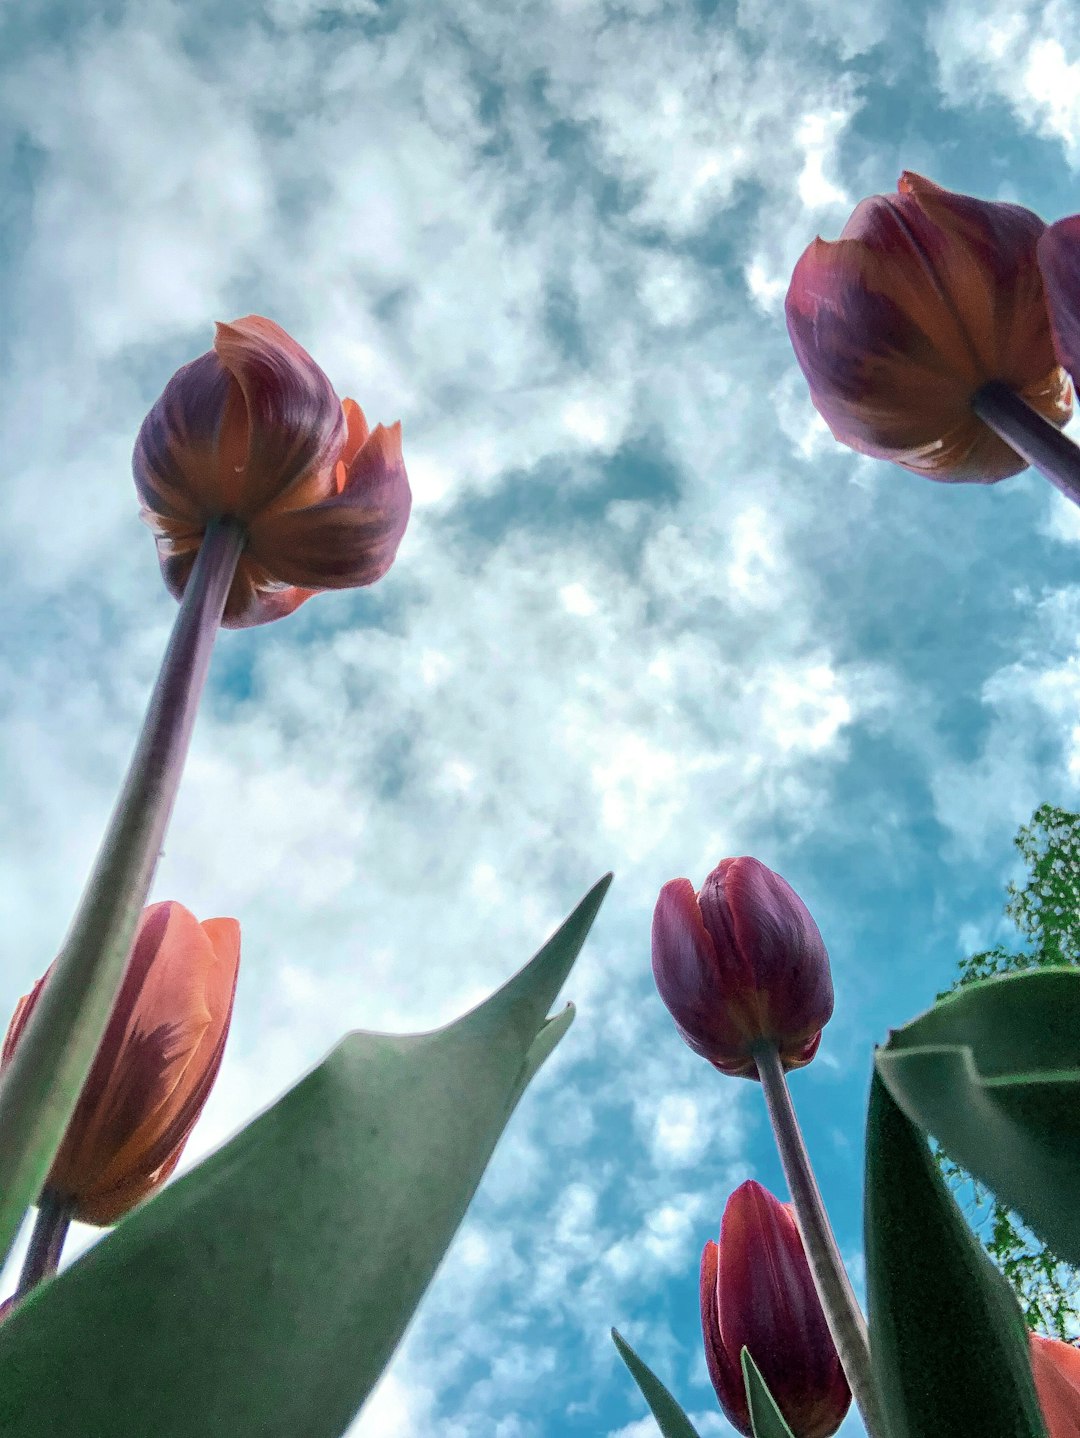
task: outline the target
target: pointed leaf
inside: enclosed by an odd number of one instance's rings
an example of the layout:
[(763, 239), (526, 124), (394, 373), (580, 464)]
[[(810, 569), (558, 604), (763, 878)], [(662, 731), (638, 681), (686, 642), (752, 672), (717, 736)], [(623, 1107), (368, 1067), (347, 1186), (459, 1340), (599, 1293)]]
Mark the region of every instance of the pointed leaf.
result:
[(473, 1012), (435, 1033), (405, 1036), (352, 1032), (317, 1068), (219, 1151), (138, 1210), (64, 1273), (35, 1292), (0, 1325), (0, 1432), (7, 1438), (53, 1438), (60, 1433), (142, 1438), (339, 1438), (380, 1376), (456, 1230), (516, 1100), (569, 1022), (569, 1009), (547, 1024), (546, 1015), (583, 941), (609, 881), (599, 883), (528, 966)]
[(936, 1139), (949, 1156), (990, 1189), (1002, 1204), (1016, 1211), (1042, 1242), (1071, 1264), (1080, 1264), (1080, 1049), (1080, 970), (1073, 967), (1042, 969), (1012, 974), (965, 986), (900, 1030), (894, 1031), (875, 1062), (883, 1081), (906, 1116)]
[(1027, 1333), (1015, 1296), (970, 1229), (937, 1170), (921, 1132), (909, 1122), (876, 1074), (872, 1080), (867, 1131), (865, 1242), (871, 1356), (891, 1438), (970, 1438), (974, 1435), (1046, 1438), (1029, 1362)]
[(794, 1438), (748, 1349), (744, 1346), (741, 1351), (741, 1363), (753, 1431), (756, 1438)]
[(634, 1378), (652, 1413), (656, 1420), (663, 1438), (700, 1438), (687, 1416), (671, 1393), (620, 1334), (612, 1327), (611, 1335), (618, 1352)]

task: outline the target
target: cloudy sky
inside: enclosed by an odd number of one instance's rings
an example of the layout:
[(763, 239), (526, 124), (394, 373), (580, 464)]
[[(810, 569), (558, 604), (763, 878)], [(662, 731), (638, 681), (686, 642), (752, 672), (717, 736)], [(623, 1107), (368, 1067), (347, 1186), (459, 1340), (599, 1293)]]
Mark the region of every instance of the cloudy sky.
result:
[(696, 1269), (732, 1187), (752, 1175), (786, 1198), (757, 1085), (721, 1078), (681, 1045), (650, 980), (648, 926), (659, 885), (678, 874), (699, 883), (722, 856), (750, 853), (782, 872), (806, 899), (830, 946), (838, 1004), (816, 1062), (791, 1083), (841, 1245), (861, 1290), (861, 1134), (873, 1044), (929, 1004), (970, 950), (1011, 936), (1000, 917), (1016, 828), (1041, 800), (1076, 807), (1080, 777), (1080, 514), (1030, 472), (991, 488), (938, 485), (839, 449), (814, 413), (787, 341), (781, 305), (793, 262), (816, 233), (835, 238), (854, 203), (911, 168), (957, 190), (1025, 203), (1051, 220), (1076, 210), (1080, 161), (1080, 12), (1063, 0), (952, 0), (928, 10), (877, 0), (528, 0), (170, 3), (0, 2), (0, 428), (3, 438), (0, 683), (4, 1015), (51, 960), (102, 832), (174, 614), (134, 498), (129, 454), (142, 417), (176, 367), (209, 348), (213, 321), (259, 312), (283, 324), (375, 422), (401, 420), (416, 509), (394, 569), (372, 590), (322, 596), (282, 623), (222, 636), (154, 896), (241, 920), (244, 947), (235, 1018), (221, 1079), (185, 1159), (194, 1163), (314, 1065), (347, 1027), (426, 1030), (465, 1010), (522, 964), (603, 871), (616, 880), (567, 989), (579, 1019), (513, 1118), (460, 1235), (386, 1377), (349, 1437), (649, 1438), (656, 1430), (607, 1336), (616, 1323), (674, 1390), (706, 1438), (727, 1434), (700, 1357)]

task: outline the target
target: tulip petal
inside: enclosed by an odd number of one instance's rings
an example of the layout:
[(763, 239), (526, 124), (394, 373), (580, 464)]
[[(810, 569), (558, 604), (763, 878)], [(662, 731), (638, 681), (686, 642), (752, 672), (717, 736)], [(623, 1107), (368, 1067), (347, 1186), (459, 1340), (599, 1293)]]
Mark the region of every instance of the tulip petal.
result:
[(38, 980), (28, 994), (20, 998), (8, 1027), (0, 1060), (0, 1065), (6, 1064), (13, 1054), (15, 1045), (18, 1040), (47, 980), (51, 969), (51, 965), (49, 970)]
[(319, 591), (314, 589), (304, 589), (285, 584), (245, 552), (241, 557), (227, 598), (222, 620), (222, 627), (233, 629), (250, 627), (284, 617), (292, 612)]
[(144, 915), (116, 1006), (57, 1161), (54, 1185), (62, 1192), (92, 1194), (109, 1191), (119, 1174), (154, 1171), (164, 1159), (147, 1155), (160, 1126), (159, 1117), (181, 1084), (211, 1018), (204, 994), (205, 959), (210, 947), (193, 915), (181, 905), (171, 902), (151, 906)]
[(146, 1117), (141, 1133), (144, 1142), (135, 1165), (129, 1155), (119, 1158), (112, 1171), (122, 1173), (119, 1182), (110, 1183), (105, 1175), (92, 1199), (81, 1204), (83, 1220), (103, 1225), (112, 1223), (165, 1182), (178, 1163), (190, 1134), (204, 1107), (220, 1069), (233, 1008), (240, 955), (240, 927), (234, 918), (207, 920), (200, 925), (210, 950), (197, 956), (205, 962), (202, 989), (210, 1020), (190, 1055), (183, 1077), (164, 1103)]
[(223, 616), (222, 627), (233, 629), (252, 627), (287, 617), (309, 599), (322, 591), (315, 589), (305, 589), (294, 586), (284, 586), (269, 590), (255, 590), (246, 604)]
[(363, 411), (355, 400), (347, 397), (342, 402), (347, 430), (345, 442), (338, 460), (339, 482), (336, 487), (339, 493), (343, 488), (348, 474), (349, 467), (359, 453), (369, 436), (370, 430)]
[(411, 494), (401, 455), (401, 426), (396, 424), (388, 428), (378, 424), (350, 463), (341, 492), (311, 507), (257, 517), (250, 525), (248, 555), (280, 580), (304, 588), (329, 589), (357, 587), (375, 582), (390, 568), (405, 530), (411, 507)]
[[(224, 513), (226, 499), (222, 492), (222, 434), (236, 436), (238, 422), (247, 420), (242, 394), (216, 354), (211, 351), (178, 369), (146, 417), (137, 435), (132, 462), (133, 474), (144, 520), (157, 534), (160, 521), (169, 521), (173, 532), (200, 535), (209, 517)], [(226, 448), (224, 462), (234, 475), (237, 456)]]
[(756, 859), (748, 856), (725, 860), (707, 877), (699, 898), (703, 923), (715, 937), (726, 931), (733, 960), (736, 955), (742, 970), (740, 981), (759, 995), (755, 1013), (756, 1037), (765, 1037), (783, 1046), (799, 1049), (821, 1031), (832, 1015), (834, 998), (828, 955), (818, 927), (798, 894), (781, 876)]
[(1033, 1332), (1029, 1334), (1032, 1371), (1039, 1403), (1046, 1425), (1048, 1438), (1080, 1438), (1080, 1350), (1070, 1344), (1047, 1338)]
[(216, 325), (214, 351), (241, 391), (247, 408), (248, 444), (243, 470), (237, 477), (224, 512), (249, 520), (271, 504), (309, 505), (333, 490), (332, 469), (346, 435), (346, 423), (342, 406), (328, 378), (308, 353), (279, 326), (265, 318), (252, 315), (229, 324)]
[(657, 990), (672, 1015), (682, 1037), (692, 1049), (715, 1064), (718, 1058), (744, 1067), (747, 1074), (757, 1071), (754, 1060), (750, 1057), (745, 1028), (736, 1012), (735, 996), (721, 971), (716, 944), (705, 926), (694, 889), (686, 878), (678, 878), (665, 883), (658, 897), (652, 922), (652, 967)]
[(1037, 258), (1043, 281), (1055, 352), (1060, 364), (1075, 377), (1080, 373), (1080, 234), (1080, 215), (1073, 215), (1051, 225), (1043, 232), (1037, 247)]
[(706, 1364), (719, 1403), (730, 1423), (746, 1438), (751, 1438), (752, 1432), (749, 1410), (741, 1368), (732, 1361), (725, 1346), (718, 1319), (718, 1250), (715, 1242), (710, 1241), (705, 1244), (701, 1260), (699, 1287), (701, 1316)]

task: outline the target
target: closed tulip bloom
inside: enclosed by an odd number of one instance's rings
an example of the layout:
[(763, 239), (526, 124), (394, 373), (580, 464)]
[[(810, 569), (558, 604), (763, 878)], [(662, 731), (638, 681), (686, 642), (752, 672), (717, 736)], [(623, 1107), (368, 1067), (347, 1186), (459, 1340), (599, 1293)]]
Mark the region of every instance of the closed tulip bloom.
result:
[(785, 1070), (804, 1066), (814, 1057), (833, 1008), (833, 991), (827, 951), (813, 918), (789, 883), (754, 857), (725, 858), (712, 872), (697, 895), (687, 878), (679, 878), (664, 884), (655, 907), (652, 930), (652, 966), (657, 989), (687, 1044), (726, 1075), (758, 1078), (754, 1047), (764, 1042), (775, 1044)]
[(983, 201), (947, 190), (911, 172), (903, 172), (895, 195), (876, 195), (860, 202), (835, 243), (816, 239), (797, 262), (785, 303), (789, 335), (815, 404), (836, 438), (859, 452), (894, 462), (934, 480), (992, 483), (1019, 472), (1028, 463), (971, 410), (975, 393), (990, 381), (1001, 381), (1057, 427), (1071, 416), (1072, 389), (1054, 351), (1036, 248), (1046, 225), (1036, 214), (1018, 205)]
[[(230, 1023), (239, 962), (240, 932), (236, 919), (218, 918), (199, 923), (187, 909), (175, 902), (161, 902), (144, 910), (116, 1005), (45, 1187), (70, 1202), (74, 1219), (101, 1226), (110, 1225), (162, 1185), (174, 1169), (217, 1076)], [(48, 972), (18, 1004), (7, 1032), (0, 1062), (8, 1063), (48, 977)]]
[(851, 1393), (819, 1301), (792, 1210), (754, 1180), (747, 1180), (730, 1196), (722, 1220), (719, 1245), (708, 1241), (702, 1254), (700, 1278), (701, 1317), (707, 1367), (721, 1408), (738, 1432), (750, 1438), (752, 1430), (741, 1364), (741, 1349), (747, 1348), (795, 1438), (828, 1438), (837, 1431), (850, 1405)]
[(154, 532), (166, 585), (178, 599), (183, 593), (208, 523), (227, 518), (242, 523), (246, 541), (224, 609), (223, 626), (244, 628), (285, 616), (318, 591), (369, 585), (387, 573), (410, 517), (411, 495), (401, 453), (401, 424), (370, 430), (360, 407), (351, 399), (340, 400), (320, 367), (283, 329), (265, 318), (253, 316), (216, 326), (213, 350), (179, 369), (143, 422), (134, 448), (133, 471), (144, 520)]
[(1030, 1356), (1037, 1395), (1049, 1438), (1080, 1438), (1080, 1351), (1071, 1344), (1030, 1333)]

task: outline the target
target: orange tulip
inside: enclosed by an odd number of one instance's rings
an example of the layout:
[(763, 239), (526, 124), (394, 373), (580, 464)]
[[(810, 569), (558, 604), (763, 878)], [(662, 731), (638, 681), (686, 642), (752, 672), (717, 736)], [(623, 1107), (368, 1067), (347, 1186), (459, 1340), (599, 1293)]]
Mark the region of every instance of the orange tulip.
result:
[(1036, 1390), (1049, 1438), (1080, 1438), (1080, 1350), (1068, 1343), (1046, 1338), (1033, 1332), (1029, 1334), (1031, 1363)]
[(370, 430), (360, 407), (351, 398), (340, 401), (323, 370), (283, 329), (263, 317), (251, 316), (216, 326), (213, 350), (179, 369), (141, 426), (133, 456), (133, 471), (144, 520), (155, 533), (165, 584), (178, 599), (183, 593), (208, 523), (216, 519), (240, 520), (247, 536), (221, 620), (225, 627), (247, 627), (285, 616), (320, 590), (371, 585), (389, 569), (407, 525), (412, 499), (401, 453), (401, 424)]
[(1013, 204), (985, 202), (947, 190), (911, 172), (903, 172), (896, 195), (877, 195), (860, 202), (835, 243), (816, 239), (798, 260), (785, 302), (789, 335), (815, 404), (836, 438), (861, 453), (888, 460), (935, 480), (991, 483), (1020, 472), (1028, 462), (972, 411), (972, 398), (985, 384), (997, 380), (1016, 392), (1043, 417), (1060, 428), (1072, 413), (1072, 388), (1054, 353), (1036, 248), (1045, 223), (1031, 211)]
[[(221, 918), (200, 922), (178, 902), (161, 902), (145, 908), (117, 1001), (84, 1089), (44, 1186), (71, 1201), (73, 1218), (100, 1226), (110, 1225), (162, 1185), (174, 1169), (217, 1076), (230, 1023), (239, 961), (240, 931), (235, 919)], [(30, 1014), (49, 976), (48, 972), (17, 1005), (4, 1042), (0, 1064), (9, 1062)]]

